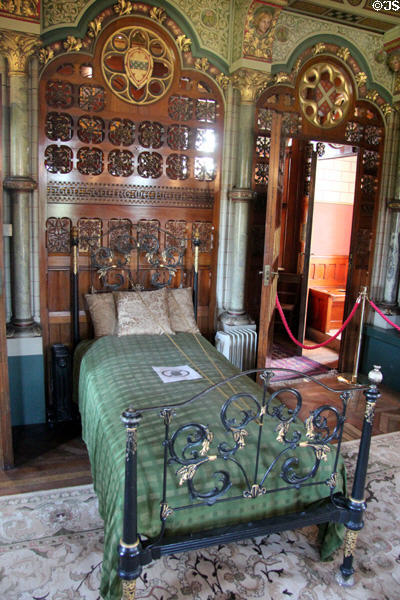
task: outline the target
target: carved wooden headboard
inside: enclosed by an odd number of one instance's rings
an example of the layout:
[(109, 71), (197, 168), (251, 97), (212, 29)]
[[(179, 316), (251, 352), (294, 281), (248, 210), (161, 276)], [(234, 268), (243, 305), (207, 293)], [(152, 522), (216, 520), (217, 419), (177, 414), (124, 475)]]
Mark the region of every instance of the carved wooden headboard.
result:
[[(140, 223), (134, 226), (127, 223), (114, 222), (109, 230), (100, 237), (89, 235), (85, 231), (80, 237), (78, 228), (73, 227), (71, 234), (72, 262), (72, 317), (73, 347), (80, 341), (80, 305), (82, 301), (79, 283), (80, 275), (85, 271), (85, 281), (89, 275), (91, 293), (96, 293), (126, 290), (142, 290), (169, 287), (193, 287), (194, 318), (197, 318), (198, 306), (198, 293), (199, 253), (202, 243), (199, 231), (195, 230), (192, 238), (180, 237), (170, 231)], [(84, 269), (79, 270), (79, 247), (88, 253), (88, 262)], [(188, 246), (193, 254), (193, 267), (189, 269), (185, 261), (185, 256)]]

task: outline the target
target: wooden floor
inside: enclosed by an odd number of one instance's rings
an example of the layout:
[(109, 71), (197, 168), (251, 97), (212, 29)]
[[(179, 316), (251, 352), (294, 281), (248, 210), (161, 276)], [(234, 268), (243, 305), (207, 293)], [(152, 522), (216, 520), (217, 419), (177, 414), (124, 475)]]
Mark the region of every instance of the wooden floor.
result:
[[(0, 472), (0, 495), (5, 495), (86, 484), (92, 481), (89, 462), (84, 442), (81, 439), (79, 429), (76, 425), (64, 424), (52, 429), (45, 425), (37, 425), (15, 428), (14, 435), (15, 469)], [(373, 431), (374, 435), (400, 430), (400, 394), (382, 386), (380, 398), (377, 405)], [(357, 392), (353, 400), (349, 403), (344, 431), (344, 439), (356, 439), (360, 437), (365, 407), (365, 400), (362, 392)], [(307, 417), (310, 411), (327, 402), (331, 404), (324, 390), (315, 384), (301, 382), (296, 384), (297, 389), (302, 390), (307, 386), (307, 397), (303, 399), (302, 418)], [(322, 348), (309, 354), (310, 358), (334, 368), (337, 364), (337, 354), (328, 348)], [(329, 375), (322, 381), (331, 387), (345, 389), (347, 384), (338, 381), (336, 375)]]

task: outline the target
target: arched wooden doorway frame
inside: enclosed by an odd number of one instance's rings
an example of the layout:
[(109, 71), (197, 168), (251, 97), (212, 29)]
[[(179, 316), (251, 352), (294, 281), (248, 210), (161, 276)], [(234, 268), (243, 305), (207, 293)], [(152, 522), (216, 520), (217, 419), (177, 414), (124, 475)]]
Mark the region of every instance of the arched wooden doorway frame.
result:
[[(299, 61), (292, 77), (281, 74), (281, 81), (267, 89), (259, 98), (256, 111), (256, 149), (254, 154), (253, 177), (257, 193), (267, 192), (263, 265), (263, 281), (261, 285), (261, 302), (259, 320), (258, 366), (263, 368), (271, 353), (273, 330), (273, 319), (277, 286), (277, 276), (280, 246), (276, 241), (280, 234), (280, 209), (282, 201), (283, 180), (285, 173), (280, 161), (281, 143), (284, 136), (289, 136), (304, 142), (312, 140), (357, 146), (359, 150), (357, 165), (356, 183), (345, 309), (345, 318), (350, 311), (362, 287), (370, 284), (376, 224), (379, 202), (379, 189), (385, 134), (385, 123), (382, 114), (389, 112), (387, 102), (377, 93), (366, 90), (364, 74), (352, 64), (358, 74), (353, 72), (344, 61), (337, 56), (320, 54), (307, 58), (301, 66)], [(308, 69), (324, 64), (330, 65), (347, 76), (349, 96), (346, 114), (338, 124), (327, 128), (316, 125), (304, 114), (299, 93), (299, 83)], [(355, 348), (358, 337), (360, 314), (358, 314), (347, 328), (342, 339), (339, 368), (343, 372), (352, 372)], [(257, 147), (259, 136), (269, 137), (270, 149), (265, 155), (264, 164)], [(301, 161), (303, 168), (300, 175), (304, 184), (310, 181), (309, 160), (304, 156)], [(265, 128), (265, 110), (269, 114), (270, 130)], [(266, 278), (266, 270), (273, 274)]]

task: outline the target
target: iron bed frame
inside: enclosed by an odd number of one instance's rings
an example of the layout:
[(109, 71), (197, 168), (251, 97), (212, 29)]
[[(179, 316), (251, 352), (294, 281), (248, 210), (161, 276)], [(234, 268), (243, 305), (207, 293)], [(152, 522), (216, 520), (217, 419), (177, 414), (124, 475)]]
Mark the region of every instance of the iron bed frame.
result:
[[(366, 509), (364, 494), (375, 406), (380, 395), (378, 386), (382, 379), (380, 367), (374, 366), (368, 376), (369, 386), (355, 385), (344, 390), (333, 389), (312, 377), (290, 370), (293, 374), (311, 381), (339, 396), (342, 404), (341, 410), (326, 403), (312, 411), (304, 424), (306, 434), (305, 439), (297, 427), (302, 401), (301, 394), (295, 388), (287, 387), (270, 394), (270, 382), (276, 369), (251, 369), (224, 379), (184, 402), (139, 408), (131, 406), (122, 413), (121, 419), (126, 431), (125, 478), (123, 529), (118, 549), (119, 559), (118, 575), (122, 579), (124, 600), (134, 600), (136, 581), (144, 566), (164, 555), (203, 548), (212, 545), (229, 543), (256, 536), (270, 534), (314, 524), (339, 523), (345, 525), (344, 556), (337, 578), (341, 585), (352, 585), (354, 572), (353, 561), (357, 537), (364, 524), (363, 516)], [(229, 501), (249, 501), (262, 495), (268, 496), (279, 491), (321, 484), (329, 486), (329, 500), (326, 504), (283, 515), (175, 537), (164, 536), (167, 520), (174, 511)], [(178, 270), (183, 270), (184, 244), (182, 240), (171, 248), (161, 250), (157, 239), (138, 230), (136, 238), (123, 234), (113, 248), (99, 245), (99, 240), (84, 239), (91, 249), (91, 267), (103, 281), (103, 288), (114, 291), (127, 283), (123, 273), (128, 273), (129, 287), (135, 289), (129, 255), (136, 251), (136, 276), (140, 270), (139, 255), (144, 252), (152, 273), (151, 283), (155, 287), (166, 287)], [(157, 411), (164, 422), (164, 437), (160, 442), (164, 454), (162, 493), (160, 504), (160, 533), (156, 539), (144, 539), (138, 530), (137, 507), (137, 455), (140, 444), (140, 423), (149, 411)], [(258, 399), (253, 393), (233, 393), (224, 403), (220, 412), (220, 420), (231, 442), (221, 441), (217, 444), (210, 429), (202, 423), (189, 422), (173, 430), (174, 417), (180, 408), (204, 399), (210, 393), (228, 383), (248, 375), (257, 376), (262, 384), (262, 400)], [(349, 497), (335, 490), (338, 463), (347, 406), (352, 393), (363, 389), (366, 405), (352, 491)], [(246, 445), (247, 427), (254, 421), (262, 425), (267, 418), (276, 422), (277, 441), (282, 442), (282, 449), (268, 468), (261, 473), (260, 462), (263, 428), (259, 427), (254, 463), (254, 472), (251, 476), (242, 469), (238, 452)], [(244, 485), (241, 496), (225, 498), (225, 494), (231, 487), (230, 475), (226, 469), (215, 471), (218, 483), (210, 490), (203, 492), (195, 488), (195, 475), (203, 465), (219, 459), (226, 465), (233, 463), (242, 473)], [(167, 494), (168, 466), (172, 463), (176, 465), (180, 483), (187, 486), (190, 504), (171, 508)], [(78, 250), (80, 240), (77, 230), (72, 231), (73, 265), (72, 273), (74, 342), (79, 341), (78, 296), (79, 283)], [(289, 453), (300, 447), (307, 447), (313, 454), (314, 464), (308, 473), (300, 477), (295, 472), (299, 460)], [(332, 447), (329, 442), (335, 442), (336, 453), (331, 476), (322, 482), (314, 481), (321, 462)], [(263, 486), (279, 459), (284, 460), (280, 475), (282, 486), (271, 490)], [(195, 315), (197, 307), (199, 237), (195, 234), (191, 241), (195, 250), (193, 281)], [(244, 395), (252, 408), (240, 411), (240, 420), (231, 414), (235, 400)], [(285, 393), (295, 397), (295, 407), (290, 409), (279, 398)], [(186, 444), (178, 450), (178, 438), (186, 437)], [(210, 445), (213, 441), (217, 454), (209, 455)], [(334, 422), (334, 426), (328, 425), (328, 415)]]

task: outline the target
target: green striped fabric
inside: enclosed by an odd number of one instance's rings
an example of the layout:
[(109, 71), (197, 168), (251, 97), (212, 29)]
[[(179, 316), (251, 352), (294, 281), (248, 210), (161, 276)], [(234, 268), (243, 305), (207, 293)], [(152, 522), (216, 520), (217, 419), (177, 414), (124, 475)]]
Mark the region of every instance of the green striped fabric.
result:
[[(225, 377), (238, 372), (203, 336), (181, 333), (172, 337), (148, 335), (100, 338), (87, 348), (80, 365), (79, 400), (84, 437), (90, 457), (95, 490), (98, 496), (100, 513), (104, 521), (104, 560), (102, 570), (101, 594), (104, 600), (119, 600), (122, 594), (117, 573), (117, 548), (122, 532), (122, 513), (124, 480), (125, 430), (119, 416), (128, 406), (143, 409), (184, 401)], [(194, 488), (204, 493), (219, 485), (216, 471), (229, 471), (232, 485), (226, 496), (241, 496), (240, 500), (176, 511), (167, 519), (166, 535), (188, 533), (295, 511), (329, 496), (330, 489), (325, 482), (331, 474), (335, 452), (333, 447), (326, 462), (322, 461), (317, 474), (311, 481), (323, 483), (299, 489), (293, 488), (251, 499), (241, 498), (246, 486), (240, 469), (231, 462), (220, 458), (199, 467), (193, 480)], [(164, 424), (158, 410), (143, 410), (138, 432), (138, 527), (140, 534), (152, 537), (158, 534), (162, 480)], [(221, 407), (233, 392), (251, 393), (261, 398), (261, 388), (246, 376), (221, 390), (216, 390), (181, 409), (177, 408), (171, 427), (171, 435), (181, 426), (190, 423), (199, 423), (208, 427), (214, 436), (207, 455), (218, 455), (217, 445), (223, 442), (234, 447), (233, 434), (222, 426), (220, 415)], [(312, 448), (301, 447), (286, 453), (263, 484), (267, 490), (289, 486), (280, 477), (283, 462), (290, 457), (298, 457), (298, 463), (292, 467), (298, 477), (307, 474), (316, 460)], [(276, 428), (279, 422), (277, 418), (265, 417), (262, 433), (262, 452), (257, 481), (285, 446), (277, 440)], [(246, 446), (234, 455), (253, 481), (256, 442), (260, 426), (260, 421), (247, 424)], [(181, 466), (173, 463), (169, 464), (167, 504), (172, 508), (191, 504), (187, 484), (180, 485), (176, 472)], [(203, 376), (199, 380), (163, 383), (151, 366), (175, 367), (188, 364)], [(333, 525), (327, 528), (322, 551), (326, 558), (341, 544), (341, 529)], [(244, 412), (256, 406), (250, 397), (240, 397), (227, 415), (241, 423)], [(345, 468), (340, 461), (337, 485), (338, 492), (345, 487)], [(186, 431), (178, 439), (176, 446), (182, 451), (189, 435)], [(302, 432), (303, 440), (307, 441), (303, 424), (297, 423), (291, 427)]]

